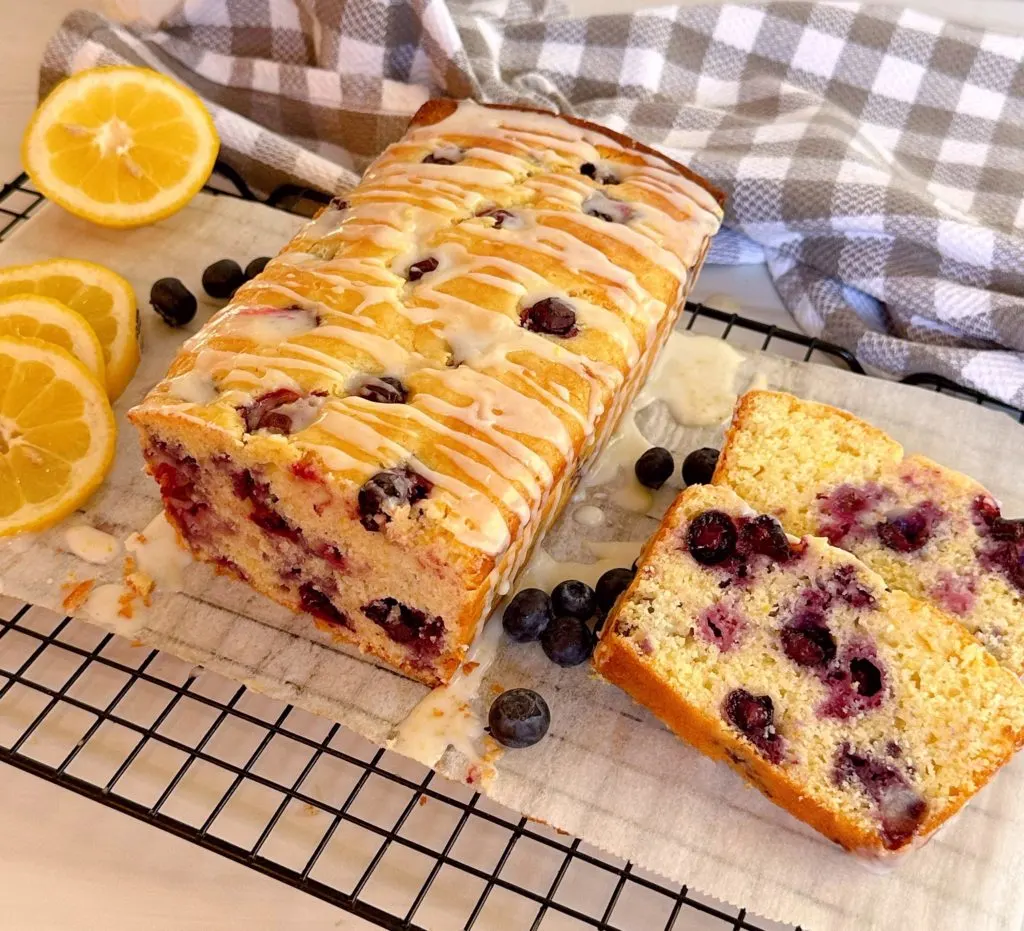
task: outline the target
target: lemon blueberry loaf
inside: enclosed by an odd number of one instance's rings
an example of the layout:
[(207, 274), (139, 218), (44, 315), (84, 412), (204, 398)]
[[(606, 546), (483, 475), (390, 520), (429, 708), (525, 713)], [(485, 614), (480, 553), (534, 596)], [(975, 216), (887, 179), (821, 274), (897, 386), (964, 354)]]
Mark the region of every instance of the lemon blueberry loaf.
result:
[(851, 555), (816, 537), (788, 538), (776, 518), (755, 512), (726, 487), (695, 486), (681, 493), (639, 559), (636, 576), (607, 619), (594, 659), (597, 671), (655, 713), (680, 736), (713, 758), (724, 760), (772, 800), (846, 848), (870, 855), (883, 855), (919, 843), (961, 807), (1024, 742), (1024, 687), (950, 617), (902, 592), (888, 590), (881, 578)]
[(882, 431), (839, 409), (776, 392), (750, 391), (738, 403), (714, 479), (730, 487), (754, 507), (775, 514), (792, 534), (814, 533), (855, 554), (893, 586), (936, 605), (963, 623), (1001, 662), (1018, 675), (1024, 674), (1024, 523), (1002, 518), (997, 500), (975, 480), (920, 456), (904, 456), (902, 447)]
[(167, 376), (131, 414), (170, 520), (191, 549), (289, 607), (311, 613), (321, 626), (430, 685), (449, 680), (487, 612), (568, 498), (584, 464), (607, 439), (667, 339), (721, 219), (721, 195), (682, 166), (618, 134), (578, 120), (542, 112), (440, 100), (421, 107), (405, 136), (377, 158), (355, 190), (335, 200), (181, 350)]

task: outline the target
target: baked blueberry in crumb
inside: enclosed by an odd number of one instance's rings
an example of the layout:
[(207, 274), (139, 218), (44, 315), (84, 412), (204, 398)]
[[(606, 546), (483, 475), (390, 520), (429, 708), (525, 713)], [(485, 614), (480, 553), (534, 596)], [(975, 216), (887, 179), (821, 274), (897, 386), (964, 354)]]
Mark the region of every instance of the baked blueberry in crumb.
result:
[(401, 644), (415, 644), (421, 653), (433, 653), (439, 651), (444, 630), (444, 624), (440, 617), (431, 617), (423, 611), (409, 606), (390, 596), (363, 605), (361, 609), (368, 619), (379, 625), (392, 640)]
[(383, 376), (369, 380), (361, 385), (355, 392), (356, 396), (372, 402), (393, 404), (404, 403), (407, 399), (407, 392), (403, 384), (399, 379), (389, 376)]
[(582, 581), (569, 579), (559, 583), (553, 590), (551, 594), (551, 601), (553, 610), (556, 615), (567, 615), (577, 617), (584, 620), (589, 620), (597, 611), (597, 602), (595, 590)]
[(742, 555), (764, 555), (777, 562), (786, 562), (792, 554), (789, 541), (779, 521), (770, 515), (763, 514), (751, 519), (741, 519), (737, 545), (738, 552)]
[(529, 642), (537, 640), (553, 618), (552, 601), (546, 593), (537, 588), (527, 588), (518, 592), (505, 608), (502, 618), (503, 628), (511, 640), (518, 642)]
[(612, 185), (620, 183), (619, 179), (610, 169), (590, 162), (580, 165), (580, 173), (585, 176), (605, 185)]
[(349, 201), (342, 196), (338, 195), (331, 198), (328, 205), (331, 209), (338, 210), (346, 210), (349, 206)]
[(774, 724), (774, 703), (769, 695), (756, 696), (744, 689), (734, 689), (726, 697), (723, 708), (726, 719), (745, 735), (770, 762), (777, 764), (781, 763), (783, 755), (783, 741), (776, 731)]
[(540, 637), (541, 646), (547, 657), (553, 662), (562, 667), (569, 667), (581, 664), (589, 659), (595, 646), (595, 638), (585, 621), (579, 618), (568, 615), (554, 618), (546, 627)]
[(707, 484), (711, 483), (720, 454), (719, 450), (707, 446), (693, 451), (687, 455), (683, 462), (682, 469), (682, 479), (686, 486)]
[(646, 487), (654, 489), (660, 489), (672, 474), (675, 467), (673, 457), (669, 450), (662, 447), (654, 447), (644, 452), (637, 460), (634, 467), (635, 474), (639, 482)]
[(824, 716), (844, 720), (880, 707), (885, 697), (885, 676), (873, 645), (868, 640), (846, 645), (824, 672), (821, 680), (830, 693), (817, 711)]
[(608, 613), (622, 593), (628, 588), (635, 575), (635, 571), (631, 569), (619, 568), (614, 568), (606, 571), (598, 580), (595, 589), (596, 600), (599, 611), (604, 614)]
[(464, 158), (464, 153), (456, 146), (445, 146), (429, 154), (422, 159), (423, 164), (450, 165), (456, 164)]
[(746, 626), (744, 618), (734, 606), (718, 601), (702, 611), (697, 619), (696, 632), (707, 642), (715, 645), (723, 652), (727, 652), (739, 642)]
[(916, 508), (902, 513), (891, 515), (884, 521), (878, 523), (876, 529), (882, 543), (887, 547), (898, 552), (907, 553), (919, 550), (928, 542), (935, 522), (941, 515), (937, 508), (928, 501)]
[(550, 711), (544, 699), (532, 689), (518, 688), (503, 692), (492, 703), (488, 716), (488, 729), (491, 736), (499, 743), (507, 748), (520, 749), (536, 745), (546, 734), (550, 725)]
[(347, 628), (351, 627), (349, 619), (343, 612), (336, 608), (326, 594), (311, 583), (307, 582), (301, 585), (299, 589), (300, 603), (303, 611), (312, 615), (330, 625)]
[(261, 429), (274, 433), (285, 435), (291, 432), (292, 423), (291, 418), (284, 414), (276, 413), (276, 409), (300, 400), (301, 395), (292, 389), (280, 388), (257, 397), (251, 404), (237, 408), (244, 422), (246, 433), (253, 433)]
[(910, 783), (906, 775), (894, 766), (882, 761), (867, 753), (855, 752), (847, 742), (838, 749), (834, 763), (833, 780), (838, 785), (858, 784), (874, 804), (881, 824), (880, 834), (886, 848), (894, 850), (905, 845), (913, 836), (923, 821), (927, 812), (927, 804), (924, 799)]
[(433, 486), (429, 480), (408, 469), (394, 468), (379, 472), (369, 479), (360, 489), (358, 495), (358, 504), (361, 522), (364, 528), (373, 532), (379, 532), (392, 518), (396, 510), (402, 506), (414, 504), (428, 496)]
[(799, 666), (817, 668), (827, 666), (836, 656), (836, 641), (824, 623), (811, 616), (798, 619), (781, 631), (780, 636), (785, 655)]
[(705, 565), (714, 565), (722, 562), (736, 553), (737, 533), (733, 519), (726, 513), (715, 510), (710, 510), (697, 515), (691, 522), (686, 535), (687, 547), (692, 557), (698, 562)]
[(414, 282), (419, 280), (427, 274), (436, 270), (439, 264), (438, 259), (434, 257), (427, 257), (410, 265), (406, 273), (406, 277), (409, 282)]
[(519, 220), (518, 215), (512, 211), (504, 208), (492, 208), (476, 215), (481, 217), (494, 219), (494, 228), (500, 229), (508, 225), (513, 226), (515, 222)]
[(520, 323), (526, 330), (562, 337), (571, 337), (577, 333), (575, 311), (569, 303), (557, 297), (543, 299), (524, 309), (520, 316)]
[(610, 198), (602, 193), (598, 192), (587, 199), (582, 205), (583, 213), (608, 222), (624, 224), (629, 222), (635, 215), (635, 209), (624, 202)]

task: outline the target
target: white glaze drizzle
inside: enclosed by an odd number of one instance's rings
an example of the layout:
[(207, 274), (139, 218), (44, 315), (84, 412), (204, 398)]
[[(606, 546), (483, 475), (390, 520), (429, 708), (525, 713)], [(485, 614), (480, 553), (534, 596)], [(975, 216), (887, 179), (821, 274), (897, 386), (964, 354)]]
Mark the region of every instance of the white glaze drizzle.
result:
[[(557, 449), (566, 471), (600, 445), (595, 430), (606, 414), (613, 421), (644, 370), (669, 308), (645, 286), (644, 278), (561, 226), (568, 221), (578, 228), (612, 238), (676, 278), (681, 290), (704, 240), (720, 223), (721, 211), (712, 197), (656, 156), (630, 149), (627, 156), (641, 163), (613, 162), (621, 184), (612, 195), (615, 204), (626, 203), (626, 223), (613, 223), (579, 212), (584, 200), (600, 201), (609, 194), (577, 173), (580, 161), (610, 164), (607, 153), (622, 149), (612, 137), (542, 114), (491, 110), (463, 102), (442, 122), (413, 129), (372, 166), (343, 209), (329, 208), (304, 228), (268, 271), (242, 293), (275, 294), (303, 310), (255, 314), (243, 303), (227, 307), (187, 346), (193, 369), (163, 383), (154, 396), (192, 418), (224, 381), (233, 389), (220, 396), (236, 406), (266, 390), (319, 380), (348, 387), (364, 363), (329, 351), (331, 341), (372, 359), (378, 373), (405, 379), (428, 369), (446, 389), (471, 400), (467, 405), (427, 389), (391, 410), (357, 398), (329, 398), (316, 417), (293, 418), (292, 444), (320, 456), (327, 466), (362, 479), (380, 469), (404, 463), (424, 473), (446, 504), (442, 522), (460, 541), (495, 557), (513, 545), (509, 524), (535, 521), (555, 480), (552, 464), (525, 440), (541, 440)], [(527, 330), (519, 321), (520, 310), (547, 296), (570, 300), (576, 313), (579, 338), (557, 339)], [(409, 350), (374, 320), (382, 311), (432, 331), (451, 348), (455, 368)], [(537, 268), (552, 260), (580, 281), (569, 297), (507, 252), (510, 245), (537, 255)], [(468, 279), (508, 295), (506, 307), (489, 309), (447, 293), (446, 286)], [(543, 204), (512, 203), (513, 218), (505, 225), (474, 215), (502, 201), (515, 183)], [(346, 294), (345, 311), (303, 295), (309, 282)], [(229, 353), (209, 348), (211, 337), (241, 337), (261, 351)], [(430, 443), (452, 464), (443, 473), (426, 468), (418, 443)], [(403, 282), (409, 266), (431, 255), (439, 266), (415, 282)], [(416, 161), (427, 151), (457, 163), (453, 165)], [(472, 244), (467, 249), (457, 223), (472, 222)], [(599, 289), (606, 307), (585, 300), (587, 287)], [(661, 200), (661, 205), (629, 200), (642, 190)], [(664, 205), (694, 220), (688, 227), (669, 216)], [(371, 242), (383, 255), (352, 254)], [(601, 332), (605, 340), (587, 348), (589, 331)], [(572, 435), (582, 430), (579, 451)]]

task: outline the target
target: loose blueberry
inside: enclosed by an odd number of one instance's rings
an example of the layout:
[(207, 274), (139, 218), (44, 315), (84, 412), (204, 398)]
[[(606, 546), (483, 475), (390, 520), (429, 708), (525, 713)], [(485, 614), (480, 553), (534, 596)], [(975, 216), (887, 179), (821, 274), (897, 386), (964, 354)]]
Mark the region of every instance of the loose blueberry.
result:
[(405, 403), (407, 396), (406, 389), (399, 379), (388, 376), (383, 376), (366, 382), (357, 389), (355, 393), (359, 397), (372, 402), (394, 404)]
[(556, 615), (567, 615), (577, 617), (584, 620), (589, 620), (597, 611), (597, 602), (595, 590), (582, 581), (569, 579), (559, 583), (552, 592), (551, 597), (552, 608)]
[(736, 553), (737, 534), (734, 522), (729, 515), (717, 510), (710, 510), (700, 514), (692, 520), (687, 532), (687, 546), (692, 557), (698, 562), (705, 565), (713, 565), (724, 561)]
[(263, 272), (271, 260), (271, 257), (265, 256), (252, 259), (246, 266), (244, 270), (244, 275), (246, 281), (250, 280)]
[(202, 272), (202, 286), (209, 296), (218, 299), (226, 299), (231, 298), (236, 290), (244, 283), (246, 279), (241, 267), (237, 262), (231, 259), (222, 259), (210, 265)]
[(892, 516), (885, 521), (878, 523), (876, 529), (882, 543), (892, 550), (905, 553), (917, 551), (927, 543), (931, 532), (931, 521), (928, 514), (921, 509)]
[(406, 275), (408, 282), (414, 282), (419, 280), (425, 275), (438, 269), (438, 260), (434, 257), (428, 257), (412, 264), (408, 269)]
[(770, 761), (777, 764), (782, 761), (782, 741), (774, 727), (774, 706), (771, 697), (766, 695), (756, 696), (744, 689), (734, 689), (726, 697), (723, 708), (725, 718), (746, 736), (762, 753)]
[(520, 322), (523, 327), (531, 331), (563, 337), (571, 337), (577, 333), (575, 311), (569, 303), (559, 298), (554, 297), (541, 300), (523, 310), (520, 317)]
[(741, 521), (737, 547), (738, 551), (744, 555), (760, 554), (778, 562), (785, 562), (793, 555), (787, 537), (779, 521), (769, 515), (760, 515), (752, 519)]
[(520, 749), (532, 746), (540, 741), (546, 734), (550, 725), (550, 711), (544, 699), (532, 689), (519, 688), (506, 691), (497, 697), (490, 707), (488, 718), (488, 728), (491, 736), (499, 743), (508, 748)]
[(632, 569), (616, 568), (607, 571), (598, 579), (595, 589), (595, 594), (598, 608), (603, 615), (608, 613), (622, 593), (628, 588), (634, 577), (635, 573)]
[(150, 303), (155, 311), (169, 326), (176, 327), (188, 324), (195, 316), (197, 308), (197, 300), (181, 281), (175, 278), (167, 277), (158, 280), (151, 286)]
[(660, 489), (671, 475), (675, 467), (672, 455), (667, 449), (660, 447), (653, 447), (642, 454), (635, 463), (635, 474), (639, 482), (646, 487), (654, 489)]
[(781, 637), (784, 653), (796, 664), (803, 667), (823, 667), (832, 661), (836, 653), (836, 641), (824, 624), (811, 624), (803, 625), (798, 621), (781, 631)]
[(717, 464), (720, 453), (717, 449), (705, 447), (693, 451), (684, 458), (682, 469), (682, 478), (686, 486), (710, 484)]
[(585, 621), (579, 618), (566, 615), (554, 618), (546, 627), (539, 638), (544, 652), (551, 661), (562, 667), (571, 667), (585, 662), (592, 654), (595, 643), (595, 638)]
[(504, 630), (514, 642), (528, 642), (538, 640), (545, 629), (553, 618), (552, 602), (548, 595), (540, 589), (528, 588), (517, 593), (505, 608), (502, 619)]
[(358, 501), (361, 522), (365, 529), (378, 533), (392, 518), (396, 510), (402, 506), (414, 504), (428, 496), (433, 486), (427, 479), (408, 469), (395, 468), (379, 472), (369, 479), (359, 490)]

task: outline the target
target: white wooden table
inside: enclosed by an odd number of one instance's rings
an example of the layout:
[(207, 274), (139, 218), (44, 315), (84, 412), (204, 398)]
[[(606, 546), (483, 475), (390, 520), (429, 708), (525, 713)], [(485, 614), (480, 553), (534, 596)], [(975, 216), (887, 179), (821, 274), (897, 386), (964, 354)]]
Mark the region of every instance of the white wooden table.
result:
[[(146, 929), (153, 931), (184, 931), (215, 926), (222, 931), (259, 931), (282, 928), (371, 930), (373, 926), (228, 860), (9, 767), (0, 765), (0, 884), (3, 928), (39, 931)], [(46, 40), (67, 12), (79, 6), (97, 10), (168, 5), (168, 0), (0, 0), (0, 110), (0, 180), (7, 180), (20, 170), (18, 154), (21, 132), (35, 105), (38, 64)], [(727, 293), (738, 299), (747, 313), (783, 325), (790, 325), (762, 269), (722, 270), (706, 269), (695, 298)], [(1024, 32), (1024, 0), (917, 0), (912, 4), (921, 10), (1009, 31)], [(640, 5), (633, 0), (572, 0), (574, 11), (625, 11)]]

